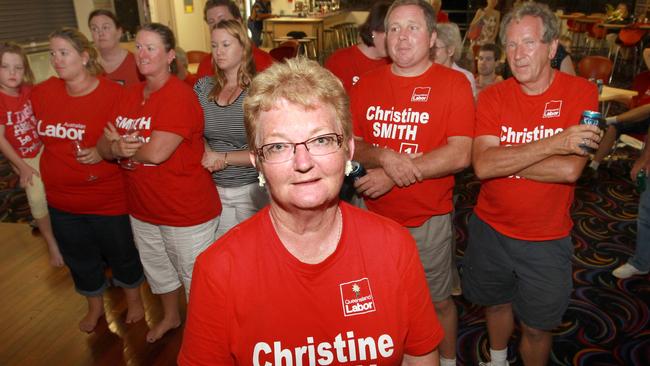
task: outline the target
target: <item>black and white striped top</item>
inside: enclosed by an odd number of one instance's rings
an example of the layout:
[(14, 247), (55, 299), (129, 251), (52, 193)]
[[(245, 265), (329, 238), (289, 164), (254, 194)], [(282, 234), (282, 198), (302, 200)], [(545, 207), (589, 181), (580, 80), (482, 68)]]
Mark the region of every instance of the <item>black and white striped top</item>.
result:
[[(204, 113), (204, 136), (209, 146), (213, 151), (220, 152), (240, 151), (248, 149), (247, 139), (244, 125), (243, 108), (243, 100), (247, 93), (243, 91), (232, 104), (225, 106), (220, 106), (213, 101), (208, 100), (208, 96), (215, 84), (213, 78), (209, 76), (201, 78), (195, 85), (194, 89)], [(212, 174), (215, 184), (221, 187), (237, 187), (257, 182), (257, 171), (252, 167), (243, 167), (231, 165), (225, 169)]]

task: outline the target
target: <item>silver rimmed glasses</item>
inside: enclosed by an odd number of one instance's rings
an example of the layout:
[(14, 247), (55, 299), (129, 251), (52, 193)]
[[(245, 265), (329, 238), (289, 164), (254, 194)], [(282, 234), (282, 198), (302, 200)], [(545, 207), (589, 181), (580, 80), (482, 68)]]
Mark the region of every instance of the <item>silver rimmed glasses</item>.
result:
[(298, 145), (303, 145), (310, 154), (314, 156), (321, 156), (331, 154), (337, 151), (341, 148), (343, 140), (343, 136), (336, 133), (329, 133), (314, 137), (299, 143), (283, 142), (276, 142), (263, 145), (255, 149), (255, 151), (259, 158), (268, 163), (281, 163), (291, 160), (294, 155)]

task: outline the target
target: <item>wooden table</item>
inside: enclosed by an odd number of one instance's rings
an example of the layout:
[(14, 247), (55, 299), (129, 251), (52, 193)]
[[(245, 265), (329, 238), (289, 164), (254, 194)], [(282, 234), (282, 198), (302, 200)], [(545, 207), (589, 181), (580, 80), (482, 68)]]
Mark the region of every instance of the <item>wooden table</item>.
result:
[(604, 85), (601, 92), (599, 96), (599, 101), (602, 102), (614, 101), (615, 100), (624, 102), (630, 100), (634, 97), (638, 95), (638, 91), (619, 88), (612, 87)]

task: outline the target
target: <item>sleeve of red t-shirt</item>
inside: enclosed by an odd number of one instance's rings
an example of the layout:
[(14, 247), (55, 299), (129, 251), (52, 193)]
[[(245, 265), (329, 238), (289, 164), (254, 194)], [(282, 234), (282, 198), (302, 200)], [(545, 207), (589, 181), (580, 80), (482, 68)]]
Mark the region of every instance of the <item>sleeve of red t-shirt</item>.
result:
[(342, 68), (342, 63), (338, 52), (333, 54), (326, 60), (325, 64), (325, 68), (331, 72), (338, 78), (339, 78), (344, 85), (346, 92), (350, 90), (352, 86), (350, 81), (344, 80), (343, 75), (345, 74)]
[(409, 329), (404, 348), (404, 352), (409, 355), (416, 356), (427, 354), (436, 348), (442, 339), (444, 334), (434, 309), (431, 299), (423, 268), (416, 248), (416, 244), (413, 238), (404, 230), (402, 239), (404, 243), (405, 253), (400, 259), (399, 266), (399, 270), (403, 275), (401, 282), (406, 285), (406, 296), (408, 296), (409, 316)]
[[(476, 115), (476, 125), (475, 136), (489, 135), (494, 136), (500, 136), (500, 122), (501, 96), (502, 85), (497, 85), (482, 91), (478, 96)], [(512, 81), (508, 80), (501, 83), (508, 83)]]
[(214, 75), (214, 72), (212, 62), (212, 55), (208, 53), (200, 62), (197, 71), (196, 75), (198, 79), (199, 79), (205, 76), (210, 76)]
[(254, 60), (257, 73), (262, 72), (273, 64), (274, 60), (270, 54), (262, 50), (257, 47), (253, 47), (252, 52)]
[(463, 136), (474, 137), (475, 111), (474, 99), (470, 83), (464, 75), (460, 73), (455, 73), (455, 79), (451, 84), (452, 86), (450, 92), (451, 94), (449, 99), (451, 104), (449, 109), (450, 113), (447, 119), (447, 136)]
[(194, 266), (187, 317), (182, 344), (177, 361), (180, 366), (193, 365), (230, 365), (234, 364), (230, 354), (229, 343), (228, 323), (229, 315), (227, 311), (229, 298), (225, 295), (229, 292), (227, 285), (230, 281), (231, 262), (227, 255), (215, 255), (213, 247), (198, 257)]
[(195, 95), (192, 89), (183, 82), (176, 78), (173, 91), (175, 98), (175, 104), (166, 105), (163, 112), (157, 115), (154, 130), (170, 132), (179, 135), (185, 139), (189, 139), (198, 126), (198, 122), (194, 123), (196, 121), (200, 121), (201, 129), (203, 125), (203, 116), (201, 108)]

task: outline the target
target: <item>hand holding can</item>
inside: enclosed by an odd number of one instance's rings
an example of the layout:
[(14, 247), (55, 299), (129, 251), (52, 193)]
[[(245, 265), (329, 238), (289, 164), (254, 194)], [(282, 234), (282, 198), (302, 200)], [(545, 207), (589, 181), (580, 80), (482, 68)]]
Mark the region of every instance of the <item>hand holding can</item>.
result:
[[(600, 112), (596, 111), (585, 110), (582, 114), (580, 121), (580, 125), (592, 125), (601, 128), (601, 124), (605, 122), (602, 121), (602, 116)], [(585, 144), (578, 145), (586, 152), (592, 154), (596, 153), (596, 149), (590, 147)]]

